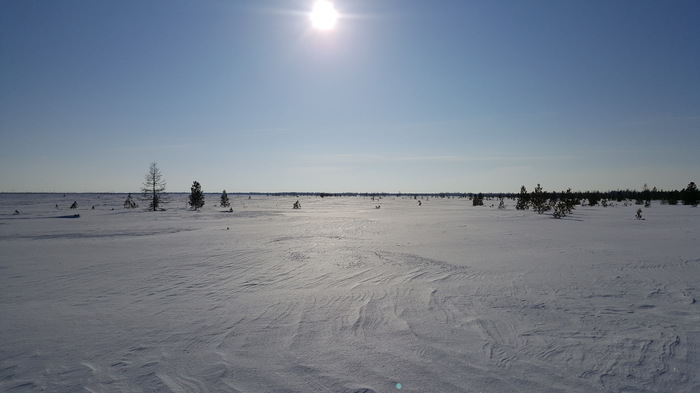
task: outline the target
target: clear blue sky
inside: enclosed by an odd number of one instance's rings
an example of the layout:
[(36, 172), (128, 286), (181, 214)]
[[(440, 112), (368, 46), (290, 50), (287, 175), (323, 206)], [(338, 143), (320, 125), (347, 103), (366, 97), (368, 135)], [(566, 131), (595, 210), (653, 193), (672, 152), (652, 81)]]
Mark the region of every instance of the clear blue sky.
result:
[(158, 162), (169, 191), (187, 191), (196, 179), (206, 192), (286, 191), (439, 192), (517, 192), (523, 183), (530, 189), (540, 182), (546, 190), (641, 189), (644, 183), (664, 189), (683, 189), (691, 180), (700, 183), (700, 1), (539, 0), (535, 1), (401, 0), (335, 0), (341, 18), (333, 31), (312, 30), (307, 15), (313, 0), (130, 0), (122, 1), (66, 0), (0, 0), (0, 191), (138, 191), (151, 162)]

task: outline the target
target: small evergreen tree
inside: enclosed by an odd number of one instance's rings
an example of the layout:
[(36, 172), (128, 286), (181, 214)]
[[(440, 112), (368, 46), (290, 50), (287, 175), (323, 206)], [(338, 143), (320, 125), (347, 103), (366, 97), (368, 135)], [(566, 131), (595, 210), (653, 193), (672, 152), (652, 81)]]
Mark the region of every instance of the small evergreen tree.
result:
[(199, 182), (194, 181), (191, 189), (191, 193), (188, 198), (188, 202), (193, 208), (198, 209), (204, 206), (205, 202), (204, 201), (205, 198)]
[(681, 191), (682, 200), (684, 205), (691, 205), (689, 206), (697, 207), (700, 201), (700, 192), (694, 182), (690, 182), (687, 187)]
[(567, 215), (567, 211), (564, 200), (560, 200), (554, 205), (553, 217), (557, 219), (561, 219)]
[(70, 209), (77, 209), (78, 206), (77, 201), (75, 201), (71, 204)]
[(484, 197), (482, 193), (479, 193), (479, 194), (473, 197), (473, 206), (483, 206), (484, 204), (483, 199), (484, 201)]
[(228, 198), (226, 190), (223, 190), (223, 191), (220, 197), (220, 205), (223, 207), (229, 207), (230, 205), (229, 198)]
[(652, 194), (648, 187), (646, 183), (645, 183), (643, 187), (643, 190), (640, 197), (643, 201), (644, 207), (646, 208), (650, 208), (651, 204)]
[(572, 213), (575, 208), (576, 203), (576, 199), (569, 188), (564, 194), (563, 192), (558, 202), (554, 206), (553, 217), (559, 219), (564, 217)]
[(506, 206), (504, 200), (504, 198), (500, 198), (500, 201), (498, 207), (499, 210), (505, 210)]
[(516, 203), (516, 209), (519, 210), (525, 210), (529, 209), (530, 205), (530, 198), (525, 186), (523, 185), (518, 196), (518, 199)]
[(600, 194), (597, 192), (590, 192), (587, 196), (588, 201), (590, 206), (594, 206), (598, 204), (600, 202), (601, 198)]
[(124, 203), (124, 208), (135, 208), (138, 206), (133, 199), (131, 193), (129, 193)]
[(531, 195), (530, 202), (533, 208), (538, 214), (542, 214), (550, 209), (550, 205), (547, 202), (547, 194), (543, 190), (540, 184), (538, 182), (537, 186)]
[(679, 191), (675, 190), (670, 192), (669, 192), (667, 196), (667, 200), (669, 205), (677, 205), (680, 198), (680, 194)]

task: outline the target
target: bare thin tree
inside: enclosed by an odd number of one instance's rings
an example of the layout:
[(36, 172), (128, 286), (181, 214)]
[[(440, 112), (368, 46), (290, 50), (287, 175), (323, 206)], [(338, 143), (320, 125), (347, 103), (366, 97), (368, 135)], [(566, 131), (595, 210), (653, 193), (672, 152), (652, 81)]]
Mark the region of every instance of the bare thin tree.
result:
[(145, 176), (145, 180), (141, 190), (143, 193), (143, 198), (149, 202), (149, 210), (156, 211), (164, 202), (162, 194), (165, 190), (166, 183), (163, 180), (162, 175), (156, 163), (154, 161), (150, 166), (149, 171)]

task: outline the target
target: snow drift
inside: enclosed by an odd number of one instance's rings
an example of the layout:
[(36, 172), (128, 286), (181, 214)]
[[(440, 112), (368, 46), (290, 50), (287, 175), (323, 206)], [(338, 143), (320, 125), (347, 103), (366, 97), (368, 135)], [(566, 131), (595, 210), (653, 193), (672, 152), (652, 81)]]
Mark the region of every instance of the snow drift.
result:
[[(359, 197), (328, 198), (302, 197), (300, 209), (291, 209), (296, 198), (230, 196), (233, 212), (212, 205), (213, 195), (199, 212), (185, 208), (186, 195), (176, 196), (162, 213), (122, 208), (125, 195), (0, 194), (0, 389), (4, 392), (574, 392), (699, 392), (700, 384), (700, 208), (655, 205), (644, 211), (645, 221), (633, 219), (638, 206), (580, 207), (562, 221), (530, 211), (503, 210), (473, 206), (464, 199), (431, 199), (418, 206), (414, 199), (387, 198), (377, 201)], [(79, 209), (67, 208), (76, 199)]]

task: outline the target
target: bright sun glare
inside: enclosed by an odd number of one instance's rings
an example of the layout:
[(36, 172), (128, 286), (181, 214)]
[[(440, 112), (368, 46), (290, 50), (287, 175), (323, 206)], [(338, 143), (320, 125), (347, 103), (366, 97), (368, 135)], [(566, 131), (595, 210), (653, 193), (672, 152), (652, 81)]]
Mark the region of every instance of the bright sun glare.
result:
[(309, 16), (313, 27), (320, 30), (330, 30), (334, 28), (338, 18), (338, 14), (332, 2), (325, 0), (318, 0), (313, 4), (313, 9)]

